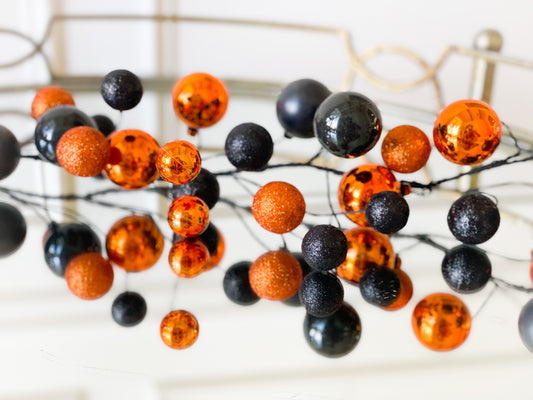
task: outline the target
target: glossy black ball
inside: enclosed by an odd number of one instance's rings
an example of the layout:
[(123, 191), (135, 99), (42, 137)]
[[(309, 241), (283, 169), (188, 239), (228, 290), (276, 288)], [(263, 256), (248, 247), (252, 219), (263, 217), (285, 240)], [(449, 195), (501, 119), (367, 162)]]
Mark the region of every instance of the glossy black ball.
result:
[(226, 272), (223, 281), (223, 288), (226, 295), (233, 302), (240, 305), (251, 305), (257, 302), (259, 298), (256, 293), (252, 290), (249, 280), (249, 270), (252, 262), (242, 261), (231, 266)]
[(108, 117), (107, 116), (98, 114), (91, 117), (95, 123), (98, 130), (107, 137), (108, 136), (116, 130), (116, 127), (113, 121)]
[(345, 234), (337, 228), (331, 225), (317, 225), (310, 229), (303, 238), (301, 247), (303, 256), (307, 263), (313, 268), (318, 270), (327, 271), (336, 268), (345, 260), (348, 248), (348, 243)]
[(310, 138), (314, 137), (313, 126), (313, 119), (316, 111), (319, 106), (331, 93), (328, 88), (321, 83), (311, 79), (301, 79), (291, 83), (284, 88), (277, 99), (276, 107), (276, 111), (279, 122), (285, 130), (288, 137)]
[[(301, 253), (291, 254), (297, 259), (301, 267), (302, 271), (302, 279), (306, 277), (312, 270), (312, 269), (307, 263)], [(301, 306), (302, 304), (300, 300), (299, 293), (297, 292), (296, 294), (288, 299), (282, 301), (282, 304), (283, 303), (290, 306)]]
[(308, 314), (317, 317), (328, 317), (338, 310), (342, 305), (344, 297), (344, 290), (341, 282), (337, 276), (329, 272), (313, 271), (303, 279), (299, 289), (299, 295), (301, 302), (304, 306)]
[(496, 204), (488, 197), (481, 193), (472, 193), (470, 194), (465, 194), (453, 203), (448, 213), (447, 220), (449, 229), (458, 240), (466, 244), (479, 244), (488, 240), (495, 234), (499, 227), (500, 223), (500, 215)]
[(122, 111), (134, 108), (141, 100), (143, 93), (143, 88), (140, 79), (134, 74), (127, 70), (119, 69), (108, 73), (104, 78), (101, 84), (101, 94), (105, 102), (114, 109)]
[(365, 96), (354, 92), (340, 92), (331, 95), (318, 107), (314, 119), (314, 133), (321, 145), (329, 152), (339, 157), (352, 158), (360, 156), (372, 149), (379, 139), (382, 131), (382, 121), (380, 112), (376, 105)]
[(7, 257), (19, 249), (23, 243), (25, 239), (27, 231), (27, 227), (25, 219), (18, 209), (8, 203), (0, 202), (0, 221), (1, 225), (0, 234), (0, 257)]
[(145, 299), (138, 293), (126, 291), (117, 296), (112, 305), (112, 317), (116, 323), (124, 327), (131, 327), (139, 324), (144, 318), (147, 312), (147, 305)]
[(351, 352), (359, 342), (361, 335), (361, 321), (356, 311), (348, 303), (343, 303), (340, 309), (329, 317), (324, 318), (320, 318), (307, 314), (304, 320), (304, 335), (307, 342), (314, 351), (324, 356), (332, 358), (336, 358), (344, 356)]
[(56, 151), (57, 144), (65, 132), (72, 128), (80, 126), (88, 126), (96, 128), (94, 121), (87, 115), (78, 109), (72, 106), (57, 106), (45, 112), (38, 120), (36, 125), (34, 138), (36, 146), (42, 158), (55, 164), (59, 165), (57, 160)]
[(0, 180), (5, 178), (11, 174), (15, 170), (18, 165), (20, 158), (20, 145), (14, 134), (10, 130), (3, 126), (0, 126)]
[(44, 243), (44, 257), (47, 264), (51, 271), (58, 276), (63, 277), (69, 262), (75, 257), (81, 254), (91, 252), (101, 252), (101, 244), (99, 239), (95, 232), (88, 226), (82, 223), (64, 223), (58, 224), (53, 222), (49, 226), (49, 232)]
[(370, 267), (363, 275), (360, 280), (359, 285), (363, 299), (371, 304), (382, 307), (386, 307), (393, 303), (398, 297), (400, 293), (401, 285), (400, 279), (394, 270), (386, 267)]
[(459, 293), (474, 293), (484, 288), (491, 276), (492, 268), (490, 260), (486, 253), (474, 246), (468, 245), (460, 245), (448, 251), (445, 256), (442, 263), (442, 273), (444, 279), (451, 289)]
[(402, 229), (407, 223), (410, 211), (407, 203), (401, 194), (393, 191), (382, 191), (373, 195), (368, 202), (366, 206), (365, 213), (366, 219), (370, 227), (382, 233), (387, 234), (395, 233)]
[(171, 193), (174, 199), (183, 195), (190, 195), (202, 198), (211, 210), (218, 201), (220, 197), (220, 188), (216, 176), (206, 169), (202, 168), (197, 176), (191, 182), (181, 185), (173, 185), (171, 189)]
[(273, 153), (273, 142), (270, 134), (266, 129), (259, 125), (254, 123), (243, 123), (233, 128), (228, 135), (225, 142), (225, 152), (228, 159), (237, 169), (247, 171), (258, 171), (263, 170), (268, 163)]

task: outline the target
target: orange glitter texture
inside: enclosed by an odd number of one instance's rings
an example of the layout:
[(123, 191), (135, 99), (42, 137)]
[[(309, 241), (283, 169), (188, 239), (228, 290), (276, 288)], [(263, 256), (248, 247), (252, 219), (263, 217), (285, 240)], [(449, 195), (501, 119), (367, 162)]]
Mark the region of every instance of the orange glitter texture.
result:
[(169, 225), (174, 232), (180, 236), (186, 238), (195, 237), (201, 234), (207, 228), (209, 221), (209, 209), (206, 203), (201, 198), (190, 195), (183, 195), (173, 200), (169, 208), (167, 218)]
[(188, 183), (196, 177), (200, 171), (201, 167), (201, 157), (196, 147), (187, 141), (177, 140), (166, 144), (160, 150), (156, 161), (156, 165), (159, 172), (163, 179), (174, 184), (179, 185)]
[(401, 125), (390, 130), (383, 140), (381, 150), (383, 160), (386, 166), (395, 172), (404, 173), (411, 173), (417, 171), (427, 164), (431, 151), (431, 144), (426, 134), (421, 130), (416, 127), (408, 125)]
[(52, 108), (63, 105), (70, 105), (74, 106), (75, 104), (73, 97), (69, 92), (62, 88), (53, 86), (45, 87), (38, 90), (32, 102), (31, 111), (32, 117), (36, 120), (47, 111)]
[(460, 165), (469, 165), (481, 163), (493, 154), (501, 141), (501, 123), (495, 111), (487, 104), (478, 100), (461, 100), (451, 104), (442, 110), (435, 122), (433, 133), (433, 137), (436, 148), (447, 160)]
[(418, 303), (413, 312), (412, 319), (412, 326), (417, 339), (425, 346), (434, 351), (447, 351), (455, 349), (463, 343), (467, 338), (469, 334), (471, 326), (471, 316), (469, 311), (463, 302), (457, 297), (453, 295), (445, 293), (435, 293), (428, 296)]
[(151, 217), (133, 215), (118, 220), (110, 229), (106, 238), (106, 246), (108, 257), (113, 263), (129, 272), (137, 272), (145, 270), (153, 266), (158, 260), (162, 253), (164, 245), (164, 239), (161, 232)]
[(396, 267), (395, 271), (400, 279), (401, 287), (399, 295), (397, 299), (393, 303), (388, 306), (383, 308), (388, 311), (395, 311), (400, 309), (404, 307), (409, 302), (412, 297), (413, 291), (413, 286), (410, 277), (402, 270)]
[(80, 298), (86, 300), (92, 300), (100, 298), (109, 291), (113, 283), (114, 275), (112, 267), (109, 261), (104, 258), (98, 253), (86, 253), (78, 256), (71, 260), (66, 268), (64, 277), (71, 292)]
[(165, 344), (173, 349), (179, 350), (188, 348), (196, 342), (199, 334), (199, 325), (197, 319), (190, 312), (183, 310), (177, 310), (169, 312), (163, 319), (160, 326), (160, 334), (162, 339)]
[(271, 232), (280, 234), (289, 232), (296, 228), (302, 221), (304, 217), (306, 206), (304, 198), (298, 189), (289, 183), (276, 181), (268, 183), (260, 188), (256, 193), (253, 200), (252, 212), (255, 219), (261, 227)]
[(249, 272), (249, 276), (250, 284), (254, 292), (261, 298), (282, 301), (291, 297), (297, 293), (302, 279), (302, 272), (301, 267), (296, 258), (286, 251), (282, 250), (268, 252), (260, 256), (251, 266)]
[(195, 238), (191, 239), (185, 239), (176, 241), (173, 245), (168, 255), (169, 264), (172, 270), (177, 276), (185, 278), (192, 278), (197, 276), (206, 270), (209, 260), (209, 252), (205, 244), (199, 238)]

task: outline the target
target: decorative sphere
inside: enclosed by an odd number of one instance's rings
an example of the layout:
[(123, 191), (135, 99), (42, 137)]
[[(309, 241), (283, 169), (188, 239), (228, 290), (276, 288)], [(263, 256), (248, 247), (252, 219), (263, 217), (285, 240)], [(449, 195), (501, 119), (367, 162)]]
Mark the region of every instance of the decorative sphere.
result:
[(162, 178), (176, 185), (180, 185), (189, 183), (197, 176), (200, 171), (201, 165), (201, 157), (196, 147), (187, 141), (177, 140), (166, 144), (160, 150), (157, 158), (156, 165)]
[(359, 286), (363, 299), (369, 303), (381, 307), (387, 307), (396, 301), (399, 296), (401, 288), (401, 282), (395, 270), (385, 267), (369, 267), (360, 279)]
[(205, 244), (199, 238), (192, 238), (190, 239), (185, 239), (175, 242), (170, 250), (168, 258), (171, 269), (177, 276), (185, 278), (192, 278), (197, 276), (206, 270), (209, 260), (209, 252)]
[(131, 327), (139, 324), (144, 318), (147, 311), (147, 307), (145, 299), (138, 293), (126, 291), (117, 296), (112, 305), (112, 316), (115, 322), (120, 325), (126, 327)]
[[(302, 273), (302, 280), (312, 271), (311, 267), (306, 263), (301, 253), (297, 253), (292, 255), (296, 258), (299, 263), (301, 267)], [(297, 292), (296, 294), (289, 298), (285, 300), (283, 300), (283, 303), (289, 306), (301, 306), (302, 304), (300, 300), (299, 295)]]
[(17, 167), (20, 159), (20, 145), (14, 134), (10, 130), (5, 127), (0, 125), (0, 180), (5, 178), (9, 176)]
[(233, 302), (240, 305), (251, 305), (256, 303), (259, 299), (256, 293), (251, 289), (249, 278), (249, 270), (252, 263), (247, 261), (241, 261), (231, 266), (225, 273), (223, 281), (223, 288), (226, 295)]
[(345, 260), (348, 247), (347, 239), (343, 232), (337, 228), (331, 225), (317, 225), (310, 229), (303, 238), (301, 247), (303, 257), (308, 264), (314, 269), (326, 271), (336, 268)]
[(185, 195), (174, 199), (169, 208), (167, 217), (169, 225), (174, 232), (180, 236), (186, 238), (195, 237), (201, 234), (206, 229), (209, 222), (209, 209), (206, 203), (198, 197), (194, 196)]
[(474, 246), (466, 245), (460, 245), (448, 251), (447, 251), (442, 263), (442, 272), (444, 279), (450, 288), (459, 293), (474, 293), (484, 288), (491, 276), (492, 268), (490, 260), (485, 252)]
[(412, 297), (413, 293), (413, 285), (411, 280), (409, 276), (402, 270), (398, 267), (394, 269), (400, 281), (401, 285), (399, 295), (396, 300), (387, 306), (383, 307), (382, 308), (388, 311), (395, 311), (400, 309), (404, 307), (409, 302)]
[(48, 110), (57, 106), (68, 105), (74, 106), (75, 104), (74, 100), (71, 94), (63, 88), (54, 86), (50, 86), (39, 89), (36, 93), (31, 105), (31, 115), (36, 120)]
[(112, 267), (110, 262), (104, 258), (98, 253), (84, 253), (73, 258), (69, 263), (65, 271), (65, 279), (71, 292), (82, 299), (87, 300), (92, 300), (100, 298), (109, 291), (113, 283), (114, 275)]
[(233, 128), (228, 135), (225, 142), (225, 153), (231, 164), (240, 170), (249, 171), (259, 171), (264, 169), (268, 163), (273, 153), (273, 143), (271, 135), (266, 129), (259, 125), (254, 123), (243, 123)]
[(108, 117), (104, 115), (103, 115), (98, 114), (91, 117), (95, 123), (98, 130), (106, 137), (107, 137), (116, 130), (116, 127), (113, 121)]
[(386, 166), (395, 172), (404, 173), (411, 173), (419, 170), (427, 164), (431, 151), (431, 144), (426, 134), (418, 128), (408, 125), (402, 125), (394, 128), (387, 133), (382, 143), (381, 152), (383, 160)]
[(114, 109), (122, 111), (134, 108), (141, 100), (143, 93), (143, 88), (140, 79), (134, 74), (127, 70), (119, 69), (108, 73), (104, 78), (101, 84), (101, 94), (105, 102)]
[(255, 219), (261, 227), (271, 232), (280, 234), (289, 232), (296, 228), (302, 222), (305, 215), (306, 204), (303, 196), (297, 188), (287, 182), (274, 181), (262, 186), (256, 193), (253, 200), (252, 212)]
[(304, 306), (308, 314), (321, 318), (327, 317), (333, 314), (342, 306), (344, 297), (344, 290), (341, 282), (333, 273), (318, 271), (313, 271), (303, 279), (299, 289), (299, 295), (301, 302)]
[(407, 223), (410, 211), (407, 203), (400, 193), (392, 191), (381, 191), (373, 195), (368, 202), (365, 209), (365, 217), (369, 226), (382, 233), (387, 234), (395, 233), (402, 229)]
[(416, 337), (423, 345), (432, 350), (437, 351), (449, 351), (454, 349), (461, 345), (467, 338), (470, 332), (471, 324), (471, 316), (469, 311), (465, 304), (457, 297), (453, 295), (445, 293), (436, 293), (427, 296), (417, 304), (412, 315), (412, 326)]
[(444, 108), (436, 119), (433, 132), (433, 137), (436, 148), (447, 160), (460, 165), (469, 165), (481, 163), (493, 154), (501, 141), (501, 123), (495, 111), (487, 104), (481, 101), (468, 99), (457, 101)]
[(523, 343), (530, 352), (533, 352), (533, 299), (530, 299), (523, 307), (520, 313), (518, 324), (519, 329), (519, 333)]
[(329, 152), (339, 157), (350, 158), (358, 157), (368, 152), (379, 140), (382, 129), (381, 115), (376, 105), (367, 97), (355, 92), (341, 92), (332, 94), (322, 102), (316, 111), (314, 119), (314, 133), (321, 145)]
[(220, 198), (220, 187), (216, 176), (206, 169), (201, 167), (199, 174), (191, 181), (185, 184), (179, 185), (173, 185), (171, 189), (171, 194), (174, 199), (183, 195), (190, 195), (198, 197), (205, 201), (205, 202), (211, 210)]
[(25, 219), (18, 209), (8, 203), (0, 202), (0, 220), (2, 225), (2, 229), (0, 229), (0, 257), (7, 257), (19, 249), (22, 245), (25, 239), (27, 231), (27, 227)]
[(177, 310), (169, 312), (162, 320), (160, 327), (160, 334), (163, 341), (166, 345), (174, 349), (180, 350), (188, 348), (196, 342), (199, 332), (199, 325), (194, 315), (187, 311), (183, 310)]
[(219, 264), (223, 257), (225, 252), (225, 243), (224, 238), (221, 232), (211, 223), (209, 223), (207, 228), (199, 237), (200, 241), (201, 239), (207, 247), (210, 255), (209, 259), (209, 263), (206, 269), (206, 271), (211, 269)]

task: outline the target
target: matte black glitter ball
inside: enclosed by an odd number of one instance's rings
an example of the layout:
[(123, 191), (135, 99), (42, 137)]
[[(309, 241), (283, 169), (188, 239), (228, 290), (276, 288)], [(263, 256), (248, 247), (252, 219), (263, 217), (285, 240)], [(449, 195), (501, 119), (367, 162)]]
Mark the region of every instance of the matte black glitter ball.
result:
[(112, 305), (112, 317), (116, 323), (124, 327), (131, 327), (140, 323), (145, 317), (147, 310), (147, 305), (145, 299), (138, 293), (126, 291), (117, 296)]
[(460, 245), (448, 251), (445, 256), (442, 263), (442, 270), (443, 278), (450, 287), (457, 292), (462, 293), (474, 293), (484, 288), (491, 276), (492, 268), (490, 260), (486, 253), (474, 246), (466, 245)]
[(141, 100), (143, 93), (143, 88), (140, 79), (134, 74), (127, 70), (119, 69), (108, 73), (104, 78), (101, 84), (101, 94), (106, 103), (113, 108), (122, 111), (134, 108)]
[(365, 213), (366, 219), (370, 227), (382, 233), (387, 234), (395, 233), (402, 229), (406, 224), (408, 220), (410, 211), (407, 203), (401, 194), (393, 191), (382, 191), (373, 195), (368, 202), (366, 206)]
[(216, 176), (206, 169), (202, 168), (197, 176), (191, 181), (182, 185), (172, 185), (171, 193), (174, 199), (183, 195), (190, 195), (198, 197), (205, 201), (209, 208), (212, 209), (219, 199), (220, 195), (220, 188)]
[(225, 152), (228, 159), (236, 168), (246, 171), (258, 171), (263, 170), (268, 163), (273, 153), (273, 142), (270, 133), (263, 127), (254, 123), (243, 123), (233, 128), (228, 135), (225, 142)]
[(249, 280), (249, 270), (252, 263), (247, 261), (242, 261), (231, 266), (226, 272), (223, 281), (223, 288), (226, 295), (230, 300), (239, 305), (251, 305), (257, 302), (259, 298), (256, 293), (252, 290)]
[(479, 244), (488, 240), (495, 234), (499, 227), (500, 221), (500, 216), (499, 211), (495, 203), (488, 197), (481, 193), (473, 193), (464, 195), (454, 202), (449, 210), (447, 218), (448, 226), (453, 235), (460, 241), (467, 244)]
[[(312, 270), (312, 269), (307, 263), (301, 253), (291, 254), (297, 259), (301, 267), (302, 271), (302, 279), (306, 277)], [(301, 306), (302, 304), (299, 297), (299, 293), (297, 292), (296, 294), (288, 299), (282, 301), (282, 304), (283, 303), (290, 306)]]
[(370, 267), (363, 275), (360, 280), (359, 285), (362, 297), (368, 302), (374, 305), (382, 307), (386, 307), (393, 303), (398, 297), (400, 293), (401, 285), (400, 279), (394, 270), (386, 267)]
[(348, 244), (345, 234), (337, 228), (331, 225), (317, 225), (310, 229), (303, 238), (301, 247), (303, 257), (310, 266), (315, 269), (325, 271), (333, 269), (339, 266), (345, 260), (348, 248)]
[(116, 127), (113, 121), (108, 117), (107, 116), (98, 114), (91, 117), (95, 123), (98, 130), (107, 137), (108, 136), (116, 130)]
[(0, 219), (1, 223), (0, 236), (0, 257), (7, 257), (19, 249), (22, 245), (25, 239), (27, 231), (27, 226), (24, 218), (18, 209), (8, 203), (0, 202)]
[(20, 158), (20, 145), (14, 134), (10, 130), (3, 126), (0, 126), (0, 180), (5, 178), (11, 174), (16, 168), (19, 162)]
[(317, 317), (328, 317), (338, 310), (342, 305), (344, 297), (344, 290), (341, 282), (338, 277), (329, 272), (313, 271), (303, 279), (299, 289), (299, 295), (301, 302), (304, 306), (308, 314)]

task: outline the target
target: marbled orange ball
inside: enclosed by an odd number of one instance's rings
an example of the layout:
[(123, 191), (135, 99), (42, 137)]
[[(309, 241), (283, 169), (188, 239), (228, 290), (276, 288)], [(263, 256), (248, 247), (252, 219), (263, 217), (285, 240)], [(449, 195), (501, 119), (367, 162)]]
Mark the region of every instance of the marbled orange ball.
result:
[(169, 312), (163, 319), (160, 326), (160, 334), (164, 343), (171, 348), (179, 350), (188, 348), (196, 342), (199, 334), (199, 325), (197, 319), (190, 312), (183, 310), (178, 310)]
[(412, 326), (416, 337), (423, 345), (432, 350), (439, 351), (447, 351), (455, 349), (463, 343), (467, 338), (470, 332), (471, 324), (471, 316), (469, 311), (465, 304), (457, 297), (453, 295), (445, 293), (436, 293), (427, 296), (417, 304), (412, 315)]
[(84, 253), (72, 259), (66, 268), (64, 277), (71, 292), (77, 296), (85, 300), (93, 300), (101, 297), (109, 291), (113, 283), (114, 275), (112, 267), (110, 262), (104, 258), (98, 253)]
[(182, 195), (173, 200), (168, 210), (167, 219), (172, 230), (178, 235), (185, 238), (189, 238), (198, 236), (207, 228), (209, 221), (209, 209), (206, 203), (201, 198), (190, 195)]
[(177, 276), (185, 278), (192, 278), (197, 276), (206, 270), (209, 260), (209, 252), (205, 244), (199, 238), (192, 238), (175, 241), (169, 253), (169, 264), (172, 270)]
[(31, 111), (32, 117), (36, 120), (48, 110), (57, 106), (64, 105), (70, 105), (74, 106), (75, 104), (74, 100), (71, 94), (63, 88), (54, 86), (50, 86), (39, 89), (36, 93), (32, 102)]
[(166, 144), (160, 149), (156, 164), (160, 174), (163, 179), (176, 185), (180, 185), (185, 184), (193, 180), (199, 174), (201, 167), (201, 159), (200, 154), (194, 145), (184, 140), (177, 140)]
[(417, 171), (426, 165), (431, 152), (431, 145), (427, 136), (423, 131), (416, 127), (408, 125), (402, 125), (394, 128), (387, 133), (382, 143), (381, 151), (383, 160), (386, 166), (395, 172), (404, 173), (411, 173)]
[(402, 270), (397, 267), (395, 270), (400, 280), (401, 285), (400, 292), (399, 296), (393, 303), (386, 307), (383, 308), (388, 311), (395, 311), (400, 309), (404, 307), (409, 302), (412, 297), (413, 293), (413, 285), (411, 280), (409, 276)]

